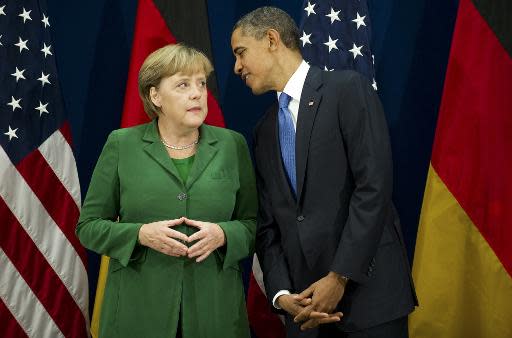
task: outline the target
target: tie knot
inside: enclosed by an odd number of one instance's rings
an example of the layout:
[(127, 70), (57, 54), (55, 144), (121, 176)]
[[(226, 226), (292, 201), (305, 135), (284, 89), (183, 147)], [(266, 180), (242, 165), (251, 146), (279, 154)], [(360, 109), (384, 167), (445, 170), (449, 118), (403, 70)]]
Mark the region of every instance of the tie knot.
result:
[(280, 96), (279, 97), (279, 107), (282, 108), (287, 108), (291, 99), (291, 97), (287, 94), (283, 92), (282, 92)]

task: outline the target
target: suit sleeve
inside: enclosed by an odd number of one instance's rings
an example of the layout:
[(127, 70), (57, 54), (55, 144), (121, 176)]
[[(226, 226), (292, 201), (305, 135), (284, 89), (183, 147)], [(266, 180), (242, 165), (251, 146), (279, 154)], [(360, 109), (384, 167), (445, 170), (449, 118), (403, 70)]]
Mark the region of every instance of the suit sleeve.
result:
[(363, 282), (367, 278), (366, 273), (371, 262), (376, 253), (391, 203), (392, 185), (392, 164), (389, 138), (385, 116), (379, 98), (368, 82), (361, 75), (351, 72), (349, 80), (340, 87), (339, 114), (340, 126), (345, 144), (349, 165), (354, 179), (355, 187), (350, 200), (348, 217), (335, 256), (332, 266), (332, 270), (357, 282)]
[[(281, 234), (278, 226), (274, 219), (271, 209), (271, 201), (268, 195), (268, 190), (267, 183), (264, 178), (261, 171), (262, 160), (259, 156), (257, 137), (255, 132), (255, 137), (256, 179), (258, 191), (258, 199), (259, 203), (256, 242), (256, 252), (262, 269), (267, 297), (270, 302), (279, 291), (286, 290), (293, 292), (292, 284), (289, 275), (288, 267), (281, 243)], [(272, 306), (272, 311), (282, 312), (277, 310)]]
[(256, 216), (257, 208), (256, 187), (253, 167), (246, 141), (242, 135), (236, 134), (237, 151), (239, 178), (240, 186), (236, 198), (236, 202), (232, 219), (231, 221), (217, 223), (225, 232), (226, 242), (225, 254), (220, 253), (224, 257), (223, 268), (238, 264), (240, 260), (254, 253), (254, 246), (256, 227)]
[(119, 215), (120, 191), (118, 172), (118, 142), (115, 131), (109, 136), (95, 167), (90, 184), (80, 215), (76, 231), (77, 236), (85, 247), (96, 252), (118, 260), (122, 266), (127, 266), (131, 261), (139, 259), (143, 252), (144, 248), (138, 244), (138, 232), (143, 223), (121, 223), (116, 221)]

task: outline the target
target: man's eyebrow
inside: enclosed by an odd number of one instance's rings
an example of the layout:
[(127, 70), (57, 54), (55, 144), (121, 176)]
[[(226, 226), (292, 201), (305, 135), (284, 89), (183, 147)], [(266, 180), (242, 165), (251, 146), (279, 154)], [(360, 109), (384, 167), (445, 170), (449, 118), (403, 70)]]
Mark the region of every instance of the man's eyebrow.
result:
[(244, 48), (245, 50), (245, 47), (239, 46), (240, 47), (236, 47), (233, 52), (235, 53), (233, 54), (237, 54), (240, 53)]

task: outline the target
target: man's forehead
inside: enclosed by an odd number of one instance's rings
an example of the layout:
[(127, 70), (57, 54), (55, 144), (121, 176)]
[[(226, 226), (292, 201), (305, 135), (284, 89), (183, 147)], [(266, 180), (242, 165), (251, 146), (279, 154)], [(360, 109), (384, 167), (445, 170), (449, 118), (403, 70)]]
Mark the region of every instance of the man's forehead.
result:
[(249, 37), (243, 34), (238, 30), (235, 30), (232, 35), (231, 39), (231, 43), (233, 51), (234, 52), (236, 53), (239, 49), (246, 48), (249, 41)]
[(247, 45), (253, 42), (257, 41), (258, 40), (254, 37), (248, 34), (244, 34), (243, 32), (238, 29), (233, 32), (231, 39), (231, 41), (233, 48), (239, 47), (247, 47)]

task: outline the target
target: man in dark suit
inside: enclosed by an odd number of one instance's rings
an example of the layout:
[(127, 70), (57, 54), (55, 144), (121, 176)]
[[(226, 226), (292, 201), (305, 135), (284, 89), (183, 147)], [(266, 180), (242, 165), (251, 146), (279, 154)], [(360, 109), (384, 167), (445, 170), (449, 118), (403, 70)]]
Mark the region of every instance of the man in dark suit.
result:
[(256, 248), (263, 272), (266, 292), (275, 309), (286, 314), (287, 337), (407, 337), (407, 316), (417, 304), (397, 214), (391, 200), (392, 190), (392, 170), (390, 146), (385, 117), (378, 97), (368, 82), (360, 75), (352, 71), (324, 72), (304, 62), (300, 53), (298, 28), (288, 14), (274, 7), (261, 7), (241, 18), (234, 27), (231, 39), (232, 48), (236, 59), (234, 69), (255, 95), (276, 90), (279, 102), (268, 110), (255, 129), (254, 151), (260, 204)]

